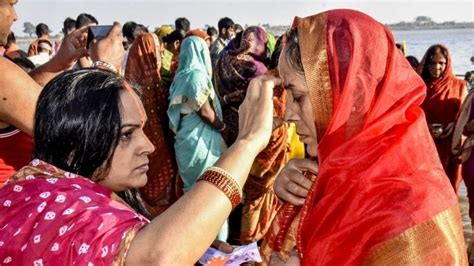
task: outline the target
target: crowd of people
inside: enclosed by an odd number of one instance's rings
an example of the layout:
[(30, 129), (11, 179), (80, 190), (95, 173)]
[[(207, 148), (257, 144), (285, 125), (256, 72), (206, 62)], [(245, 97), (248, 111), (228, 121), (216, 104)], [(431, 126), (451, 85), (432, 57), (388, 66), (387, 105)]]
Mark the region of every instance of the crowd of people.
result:
[(472, 76), (460, 81), (453, 73), (451, 55), (444, 44), (430, 46), (421, 61), (400, 51), (389, 29), (365, 14), (352, 10), (331, 10), (304, 18), (296, 17), (289, 31), (279, 37), (259, 26), (242, 27), (227, 16), (219, 20), (217, 28), (193, 29), (188, 18), (177, 18), (174, 26), (164, 25), (152, 31), (138, 22), (114, 23), (105, 37), (94, 39), (87, 48), (88, 28), (101, 24), (93, 15), (82, 13), (76, 19), (66, 18), (62, 30), (64, 38), (55, 42), (50, 39), (48, 26), (42, 23), (36, 27), (37, 37), (25, 52), (20, 49), (10, 28), (16, 19), (15, 3), (0, 0), (0, 43), (4, 49), (0, 64), (0, 258), (1, 264), (134, 265), (194, 265), (210, 245), (226, 253), (232, 252), (234, 246), (258, 242), (263, 265), (414, 265), (425, 264), (466, 265), (471, 252), (465, 245), (457, 196), (460, 180), (465, 179), (470, 205), (470, 216), (474, 221), (474, 136), (473, 97), (468, 88), (472, 86)]

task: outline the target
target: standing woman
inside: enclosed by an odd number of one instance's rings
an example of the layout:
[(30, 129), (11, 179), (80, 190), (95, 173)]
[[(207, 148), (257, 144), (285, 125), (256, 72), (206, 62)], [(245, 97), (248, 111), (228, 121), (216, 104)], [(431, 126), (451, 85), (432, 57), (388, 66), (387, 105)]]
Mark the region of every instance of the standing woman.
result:
[(233, 39), (229, 45), (221, 52), (214, 68), (214, 75), (216, 88), (223, 103), (223, 110), (224, 120), (227, 126), (226, 139), (227, 144), (230, 145), (234, 142), (238, 133), (238, 109), (244, 98), (246, 90), (250, 80), (267, 72), (267, 65), (269, 61), (267, 57), (267, 50), (268, 34), (262, 27), (254, 26), (250, 26), (242, 34), (239, 42), (237, 38)]
[[(453, 135), (452, 149), (454, 154), (458, 155), (462, 164), (462, 177), (467, 190), (467, 195), (469, 202), (469, 215), (471, 222), (471, 227), (474, 222), (474, 157), (472, 151), (474, 144), (474, 103), (473, 105), (474, 97), (474, 91), (471, 91), (467, 96), (461, 107), (460, 113), (458, 117)], [(473, 244), (471, 246), (471, 250), (467, 251), (470, 255), (470, 263), (474, 262)], [(467, 137), (463, 142), (463, 135)]]
[[(277, 71), (268, 72), (269, 54), (268, 43), (272, 38), (263, 27), (250, 26), (243, 33), (231, 41), (221, 53), (214, 69), (215, 83), (223, 104), (224, 120), (227, 126), (226, 135), (227, 144), (231, 145), (237, 137), (239, 130), (239, 115), (238, 110), (247, 92), (247, 87), (251, 80), (266, 73), (270, 75), (278, 75)], [(258, 155), (251, 169), (248, 180), (244, 188), (244, 199), (241, 213), (234, 213), (240, 220), (240, 226), (232, 226), (236, 219), (230, 218), (230, 241), (235, 241), (235, 231), (239, 231), (239, 243), (246, 244), (260, 240), (268, 230), (280, 204), (273, 191), (272, 187), (277, 174), (288, 160), (290, 148), (287, 142), (288, 136), (288, 126), (284, 124), (272, 132), (272, 136), (268, 146)], [(279, 117), (283, 116), (286, 92), (280, 87), (274, 90), (274, 116)]]
[(178, 69), (170, 90), (170, 103), (167, 111), (171, 130), (176, 134), (174, 147), (180, 176), (184, 183), (184, 191), (187, 192), (194, 184), (196, 180), (204, 171), (208, 167), (214, 164), (226, 148), (221, 133), (225, 128), (222, 118), (221, 108), (212, 84), (212, 70), (209, 52), (206, 42), (202, 38), (195, 36), (190, 36), (184, 40), (181, 46)]
[(427, 96), (421, 106), (425, 112), (428, 125), (431, 134), (435, 142), (439, 157), (453, 188), (457, 191), (460, 180), (460, 165), (455, 161), (455, 157), (451, 151), (451, 144), (453, 136), (453, 132), (456, 118), (460, 110), (461, 105), (467, 93), (466, 83), (461, 80), (458, 80), (453, 73), (452, 68), (452, 61), (447, 47), (437, 44), (430, 47), (427, 51), (418, 67), (418, 72), (423, 79), (427, 87)]
[(251, 84), (251, 97), (247, 98), (241, 109), (241, 134), (238, 141), (224, 153), (214, 167), (203, 174), (195, 186), (162, 214), (150, 221), (140, 214), (144, 212), (136, 193), (127, 193), (145, 185), (150, 164), (148, 157), (155, 149), (143, 131), (147, 118), (138, 91), (119, 75), (110, 71), (93, 69), (63, 72), (46, 85), (39, 96), (35, 117), (35, 136), (34, 160), (14, 174), (0, 191), (0, 264), (18, 265), (193, 265), (210, 245), (233, 207), (239, 203), (242, 193), (240, 189), (244, 184), (254, 158), (266, 145), (271, 133), (272, 110), (271, 93), (272, 84), (278, 84), (278, 79), (261, 79)]
[(172, 132), (169, 130), (167, 112), (169, 91), (162, 83), (160, 72), (161, 64), (161, 60), (160, 43), (158, 37), (152, 33), (144, 33), (137, 37), (130, 49), (125, 76), (129, 80), (133, 81), (141, 87), (143, 103), (148, 119), (148, 123), (144, 126), (144, 131), (147, 136), (155, 147), (155, 151), (149, 155), (150, 164), (150, 168), (148, 172), (148, 182), (144, 187), (140, 188), (140, 192), (146, 204), (147, 208), (153, 216), (157, 216), (168, 208), (177, 198), (181, 194), (176, 186), (177, 176), (178, 171), (174, 153)]
[(288, 93), (285, 120), (296, 123), (296, 128), (309, 156), (314, 159), (291, 160), (282, 170), (274, 183), (275, 193), (287, 203), (277, 216), (262, 246), (262, 252), (274, 260), (286, 259), (306, 265), (466, 265), (466, 253), (457, 197), (449, 185), (427, 127), (423, 111), (420, 107), (426, 92), (424, 83), (397, 49), (389, 29), (365, 14), (352, 10), (329, 10), (306, 18), (295, 18), (293, 28), (287, 36), (279, 62), (279, 74)]

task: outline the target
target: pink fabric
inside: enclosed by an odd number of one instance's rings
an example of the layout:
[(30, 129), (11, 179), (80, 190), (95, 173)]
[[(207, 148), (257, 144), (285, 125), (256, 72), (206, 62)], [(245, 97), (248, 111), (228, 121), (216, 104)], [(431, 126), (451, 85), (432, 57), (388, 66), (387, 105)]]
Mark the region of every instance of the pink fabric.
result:
[(83, 177), (59, 170), (53, 166), (34, 159), (30, 164), (19, 171), (0, 192), (0, 265), (111, 265), (116, 256), (123, 255), (118, 250), (122, 241), (130, 230), (136, 232), (149, 221), (122, 204), (111, 199), (113, 193), (106, 188)]

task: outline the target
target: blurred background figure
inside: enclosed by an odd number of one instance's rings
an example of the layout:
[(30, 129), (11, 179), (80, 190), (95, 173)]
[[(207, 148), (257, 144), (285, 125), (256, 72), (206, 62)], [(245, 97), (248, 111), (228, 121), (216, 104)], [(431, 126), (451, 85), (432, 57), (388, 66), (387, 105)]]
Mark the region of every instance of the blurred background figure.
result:
[(37, 44), (37, 54), (29, 57), (28, 58), (36, 67), (41, 65), (44, 64), (50, 60), (52, 53), (52, 49), (51, 42), (47, 40), (40, 40)]
[(73, 19), (69, 17), (64, 20), (63, 25), (62, 32), (64, 36), (63, 37), (63, 38), (55, 42), (53, 46), (53, 56), (58, 52), (60, 48), (65, 37), (69, 35), (71, 33), (76, 29), (76, 21)]
[(437, 44), (429, 47), (418, 67), (418, 71), (427, 86), (427, 95), (421, 106), (425, 112), (427, 123), (436, 146), (438, 154), (444, 169), (455, 191), (458, 191), (458, 186), (461, 179), (460, 166), (451, 150), (451, 145), (455, 123), (457, 117), (462, 103), (467, 94), (466, 83), (462, 80), (458, 80), (454, 74), (452, 68), (452, 60), (447, 47), (443, 45)]
[(417, 58), (413, 56), (409, 55), (410, 56), (406, 56), (406, 58), (414, 70), (416, 71), (419, 64), (419, 62)]
[(175, 30), (181, 30), (185, 32), (186, 33), (191, 30), (191, 25), (190, 21), (186, 18), (184, 17), (180, 17), (175, 20)]
[(44, 24), (45, 23), (41, 23), (36, 26), (36, 31), (37, 39), (32, 42), (29, 47), (27, 53), (29, 57), (32, 56), (37, 55), (39, 52), (37, 48), (39, 41), (42, 40), (49, 42), (49, 46), (53, 47), (52, 46), (52, 42), (49, 38), (50, 29), (49, 29), (48, 25)]
[(9, 58), (11, 59), (15, 59), (21, 57), (27, 57), (27, 54), (22, 50), (20, 48), (17, 44), (16, 42), (16, 38), (13, 32), (11, 32), (8, 36), (6, 45), (4, 46), (5, 48), (4, 56)]

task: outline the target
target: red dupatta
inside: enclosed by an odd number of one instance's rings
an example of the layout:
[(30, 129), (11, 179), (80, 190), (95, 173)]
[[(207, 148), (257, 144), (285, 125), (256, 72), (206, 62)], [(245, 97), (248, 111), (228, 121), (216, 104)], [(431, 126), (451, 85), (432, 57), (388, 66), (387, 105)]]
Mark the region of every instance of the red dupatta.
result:
[(145, 202), (147, 208), (153, 216), (157, 216), (168, 208), (182, 194), (177, 183), (177, 173), (178, 171), (172, 144), (174, 143), (173, 135), (169, 129), (167, 113), (169, 90), (162, 85), (160, 73), (161, 61), (160, 44), (157, 36), (151, 33), (145, 33), (137, 37), (130, 49), (127, 64), (125, 76), (128, 79), (140, 85), (142, 92), (142, 101), (147, 114), (148, 120), (145, 126), (144, 131), (147, 136), (155, 147), (155, 151), (148, 156), (150, 163), (150, 168), (147, 174), (148, 178), (148, 182), (140, 191), (141, 195)]
[[(465, 82), (457, 79), (453, 73), (452, 66), (452, 61), (448, 48), (441, 45), (448, 53), (445, 70), (439, 78), (427, 82), (427, 96), (421, 106), (425, 112), (428, 124), (436, 123), (441, 124), (445, 127), (450, 123), (455, 122), (459, 112), (465, 95), (467, 91)], [(459, 170), (460, 166), (456, 161), (455, 155), (451, 151), (452, 135), (445, 139), (434, 139), (440, 159), (453, 187), (457, 190), (461, 178)], [(417, 72), (421, 75), (427, 61), (428, 51), (424, 56), (419, 66)]]
[(382, 25), (366, 15), (352, 10), (334, 10), (305, 18), (296, 18), (294, 24), (298, 31), (301, 55), (312, 104), (319, 141), (318, 153), (319, 165), (319, 175), (300, 213), (301, 217), (297, 234), (297, 245), (304, 265), (417, 264), (461, 264), (466, 262), (466, 258), (457, 199), (449, 185), (437, 155), (420, 106), (425, 96), (425, 87), (423, 82), (397, 50), (391, 33)]

